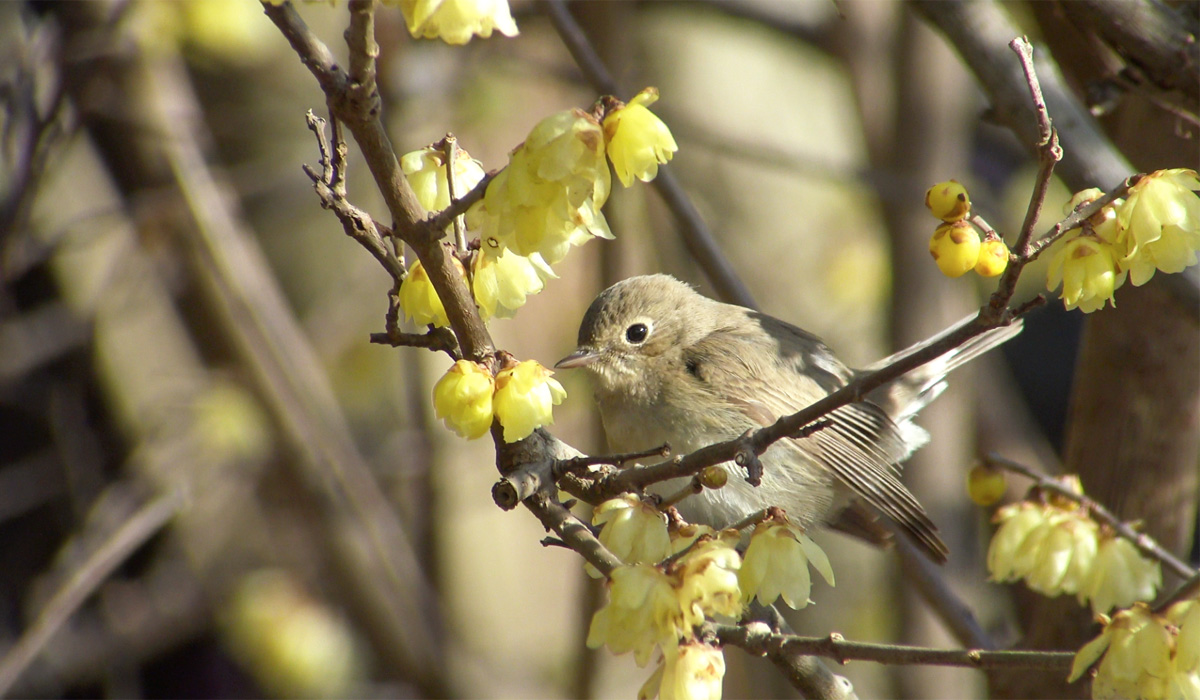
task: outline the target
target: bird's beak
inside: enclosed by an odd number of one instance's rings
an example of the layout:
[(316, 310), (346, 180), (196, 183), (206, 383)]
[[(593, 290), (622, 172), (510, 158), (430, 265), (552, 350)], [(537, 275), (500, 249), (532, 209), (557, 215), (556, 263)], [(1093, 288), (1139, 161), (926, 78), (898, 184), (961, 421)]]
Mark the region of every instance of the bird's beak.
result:
[(557, 369), (568, 369), (588, 366), (600, 359), (600, 354), (593, 350), (585, 348), (580, 348), (560, 360), (553, 366)]

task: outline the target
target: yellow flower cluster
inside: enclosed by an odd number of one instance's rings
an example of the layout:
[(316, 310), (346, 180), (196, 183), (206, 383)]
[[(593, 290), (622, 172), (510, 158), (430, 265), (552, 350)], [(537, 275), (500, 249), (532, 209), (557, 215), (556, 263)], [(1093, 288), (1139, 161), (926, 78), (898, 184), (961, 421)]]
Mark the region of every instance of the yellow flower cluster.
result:
[(833, 572), (825, 552), (799, 528), (789, 523), (765, 521), (757, 526), (746, 551), (739, 574), (739, 583), (745, 604), (756, 596), (763, 605), (772, 605), (779, 596), (793, 609), (803, 608), (810, 602), (811, 578), (808, 569), (810, 562), (830, 586), (835, 585)]
[(535, 126), (526, 139), (511, 155), (509, 165), (489, 184), (484, 200), (473, 209), (471, 221), (480, 225), (484, 254), (497, 255), (506, 248), (522, 255), (540, 254), (550, 265), (559, 262), (573, 245), (579, 245), (594, 237), (613, 238), (600, 208), (609, 195), (610, 179), (604, 155), (603, 133), (598, 121), (581, 110), (576, 109), (558, 113), (544, 119)]
[(1095, 613), (1105, 613), (1115, 607), (1126, 607), (1137, 601), (1152, 599), (1161, 583), (1161, 570), (1157, 562), (1147, 559), (1128, 541), (1104, 530), (1081, 509), (1070, 503), (1036, 503), (1024, 501), (1001, 508), (993, 519), (1001, 525), (993, 537), (988, 551), (987, 562), (992, 579), (1000, 582), (1024, 579), (1029, 588), (1050, 598), (1064, 593), (1075, 595), (1081, 604), (1089, 601)]
[[(1148, 174), (1132, 187), (1126, 200), (1118, 199), (1085, 222), (1080, 230), (1054, 244), (1046, 287), (1052, 291), (1062, 285), (1061, 297), (1067, 309), (1077, 308), (1090, 313), (1115, 301), (1113, 294), (1127, 279), (1137, 287), (1148, 282), (1156, 272), (1175, 273), (1197, 263), (1197, 251), (1200, 247), (1200, 181), (1195, 170), (1171, 169)], [(1100, 189), (1091, 189), (1077, 193), (1064, 209), (1068, 212), (1101, 196)]]
[(929, 242), (929, 251), (942, 273), (949, 277), (958, 277), (972, 270), (984, 277), (994, 277), (1000, 275), (1007, 267), (1010, 252), (1003, 240), (992, 235), (982, 242), (978, 230), (967, 220), (971, 206), (967, 190), (958, 182), (951, 180), (933, 185), (926, 193), (925, 203), (933, 215), (945, 222), (937, 227)]
[[(546, 280), (555, 276), (551, 268), (536, 253), (528, 257), (506, 250), (496, 255), (488, 255), (478, 252), (474, 255), (470, 285), (481, 316), (486, 321), (494, 316), (511, 317), (526, 301), (528, 296), (542, 291)], [(445, 153), (431, 146), (403, 155), (401, 166), (421, 205), (430, 212), (441, 211), (451, 204)], [(448, 325), (442, 302), (435, 292), (421, 263), (416, 262), (401, 287), (400, 303), (406, 317), (420, 324)], [(453, 169), (456, 195), (460, 196), (476, 186), (484, 176), (483, 167), (464, 150), (458, 148)]]
[(490, 429), (493, 417), (501, 423), (505, 442), (515, 442), (529, 436), (536, 428), (553, 423), (552, 407), (561, 403), (566, 395), (565, 390), (552, 376), (552, 372), (535, 361), (524, 361), (498, 373), (494, 380), (486, 368), (474, 362), (459, 359), (433, 388), (435, 413), (451, 430), (468, 439), (478, 438)]
[(1141, 603), (1117, 613), (1106, 623), (1102, 633), (1083, 647), (1076, 655), (1068, 681), (1076, 681), (1103, 655), (1092, 685), (1092, 697), (1098, 700), (1114, 698), (1139, 698), (1143, 700), (1162, 700), (1200, 697), (1200, 604), (1195, 600), (1185, 600), (1171, 606), (1160, 616)]
[(667, 646), (664, 650), (663, 659), (655, 671), (639, 691), (638, 700), (651, 700), (656, 697), (662, 700), (720, 700), (722, 693), (722, 681), (725, 671), (725, 663), (722, 651), (718, 648), (698, 642)]
[(608, 159), (626, 185), (634, 178), (649, 180), (656, 176), (658, 164), (668, 162), (677, 147), (667, 127), (645, 107), (657, 98), (657, 91), (649, 87), (628, 103), (609, 111), (602, 126), (593, 116), (578, 109), (561, 112), (540, 121), (520, 146), (511, 153), (509, 165), (490, 183), (484, 200), (471, 211), (471, 222), (482, 229), (483, 251), (494, 256), (508, 248), (522, 255), (537, 253), (550, 265), (559, 262), (573, 245), (581, 245), (594, 237), (613, 238), (601, 210), (611, 190)]
[(384, 0), (384, 4), (398, 4), (405, 19), (409, 31), (414, 38), (441, 39), (449, 44), (458, 45), (466, 44), (476, 35), (487, 39), (495, 29), (507, 36), (517, 36), (518, 29), (511, 15), (507, 0)]
[[(649, 87), (628, 103), (609, 110), (602, 123), (582, 110), (567, 110), (541, 120), (510, 156), (510, 164), (490, 182), (484, 198), (470, 209), (465, 222), (482, 233), (471, 263), (471, 290), (483, 319), (512, 316), (526, 301), (528, 296), (543, 291), (546, 280), (556, 277), (550, 265), (561, 261), (573, 245), (581, 245), (594, 237), (613, 238), (601, 209), (610, 193), (609, 159), (626, 186), (635, 178), (645, 181), (655, 178), (659, 164), (669, 161), (677, 147), (667, 127), (647, 108), (659, 94)], [(455, 162), (448, 167), (443, 150), (431, 146), (403, 155), (400, 165), (422, 206), (435, 213), (451, 205), (448, 170), (454, 173), (455, 194), (461, 196), (476, 186), (484, 177), (483, 167), (463, 149), (457, 149)], [(406, 317), (420, 324), (449, 325), (444, 308), (420, 262), (415, 263), (400, 288), (400, 303)], [(447, 0), (436, 7), (449, 8), (455, 0)]]
[(738, 535), (734, 532), (729, 535), (701, 541), (665, 570), (649, 564), (637, 564), (619, 567), (610, 576), (609, 603), (594, 614), (586, 643), (593, 649), (606, 645), (616, 654), (633, 651), (636, 662), (643, 667), (648, 661), (655, 647), (660, 645), (667, 651), (685, 637), (690, 637), (692, 628), (711, 615), (737, 616), (742, 608), (737, 571), (742, 561), (734, 547)]

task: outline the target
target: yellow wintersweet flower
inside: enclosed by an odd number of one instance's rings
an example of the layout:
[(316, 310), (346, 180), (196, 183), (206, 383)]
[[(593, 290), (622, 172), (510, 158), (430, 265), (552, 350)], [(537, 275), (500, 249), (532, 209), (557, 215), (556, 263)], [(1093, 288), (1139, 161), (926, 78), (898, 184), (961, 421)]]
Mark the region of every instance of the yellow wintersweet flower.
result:
[(1084, 590), (1093, 573), (1098, 544), (1098, 525), (1074, 506), (1062, 507), (1052, 504), (1019, 502), (1000, 509), (993, 520), (1001, 524), (991, 541), (987, 556), (987, 564), (993, 580), (1001, 582), (1023, 578), (1032, 590), (1052, 597), (1064, 593), (1084, 595)]
[[(476, 35), (487, 39), (495, 29), (508, 37), (517, 36), (518, 29), (511, 15), (507, 0), (397, 0), (409, 31), (414, 38), (440, 38), (449, 44), (458, 45), (466, 44)], [(385, 0), (385, 4), (393, 4), (396, 0), (389, 2)]]
[(930, 239), (929, 250), (937, 265), (945, 276), (956, 278), (975, 268), (978, 261), (981, 244), (978, 232), (972, 225), (964, 221), (957, 221), (952, 223), (946, 223), (938, 227)]
[(1157, 561), (1144, 557), (1130, 541), (1108, 532), (1099, 543), (1093, 564), (1079, 591), (1080, 600), (1090, 599), (1093, 612), (1107, 613), (1110, 609), (1127, 607), (1135, 602), (1152, 600), (1162, 582), (1161, 566)]
[(606, 644), (615, 655), (633, 651), (635, 660), (640, 667), (646, 665), (656, 645), (674, 645), (685, 630), (683, 616), (671, 577), (653, 565), (639, 564), (615, 568), (610, 576), (609, 603), (594, 614), (588, 631), (587, 646), (595, 650)]
[(527, 258), (509, 249), (502, 249), (498, 255), (493, 255), (482, 249), (475, 257), (473, 265), (473, 293), (483, 319), (487, 320), (493, 316), (510, 317), (526, 303), (527, 296), (542, 291), (547, 279), (555, 276), (552, 270), (536, 252)]
[(650, 700), (656, 696), (662, 700), (720, 700), (722, 693), (722, 682), (726, 667), (722, 651), (716, 647), (697, 642), (670, 646), (664, 650), (664, 658), (652, 676), (640, 690), (638, 696), (639, 700)]
[(483, 248), (495, 256), (505, 247), (521, 255), (540, 254), (547, 264), (557, 264), (573, 245), (580, 245), (594, 237), (613, 238), (600, 208), (608, 198), (611, 185), (608, 167), (604, 157), (604, 138), (602, 129), (593, 117), (576, 108), (545, 118), (535, 126), (523, 144), (512, 153), (509, 165), (489, 184), (483, 201), (468, 214), (469, 224), (481, 228)]
[[(450, 196), (445, 155), (439, 148), (427, 147), (406, 154), (400, 159), (401, 167), (420, 203), (427, 211), (434, 212), (441, 211), (450, 205)], [(454, 163), (455, 193), (459, 198), (478, 184), (485, 174), (480, 162), (474, 159), (463, 149), (457, 149)]]
[(649, 87), (643, 90), (624, 106), (614, 110), (606, 116), (603, 123), (608, 156), (619, 179), (624, 186), (629, 187), (635, 178), (648, 182), (656, 177), (659, 165), (670, 161), (678, 147), (668, 127), (647, 107), (659, 99), (658, 88)]
[(560, 404), (566, 398), (566, 392), (558, 381), (552, 378), (552, 372), (533, 360), (527, 360), (498, 373), (495, 382), (496, 389), (493, 401), (495, 415), (504, 429), (503, 439), (507, 442), (515, 442), (528, 437), (536, 428), (553, 423), (552, 406)]
[[(415, 261), (401, 285), (399, 293), (399, 303), (406, 317), (420, 325), (433, 325), (439, 327), (449, 327), (449, 322), (442, 301), (436, 292), (421, 262)], [(451, 260), (466, 282), (465, 271), (456, 257)]]
[(1000, 239), (988, 239), (981, 244), (977, 262), (974, 268), (975, 272), (983, 277), (995, 277), (1003, 273), (1008, 264), (1010, 251), (1004, 241)]
[(671, 546), (666, 517), (657, 507), (632, 494), (624, 494), (616, 498), (608, 500), (596, 507), (592, 519), (593, 525), (604, 525), (598, 539), (625, 564), (648, 563), (657, 563), (669, 556)]
[(1200, 190), (1200, 180), (1194, 170), (1186, 169), (1159, 170), (1148, 175), (1130, 189), (1128, 197), (1116, 210), (1121, 239), (1125, 245), (1120, 263), (1129, 273), (1131, 283), (1140, 287), (1152, 278), (1156, 270), (1174, 274), (1197, 262), (1197, 251), (1200, 247), (1200, 199), (1194, 190)]
[(717, 614), (733, 617), (739, 616), (742, 609), (742, 597), (738, 584), (738, 570), (742, 561), (734, 546), (737, 541), (737, 535), (734, 531), (730, 537), (721, 536), (697, 545), (679, 560), (676, 570), (679, 578), (678, 597), (685, 622), (688, 628), (703, 623), (706, 616)]
[(493, 421), (493, 404), (494, 380), (490, 372), (479, 364), (465, 360), (458, 360), (436, 384), (433, 391), (435, 414), (452, 430), (462, 437), (475, 440), (489, 431)]
[(764, 522), (757, 526), (748, 546), (738, 577), (743, 603), (747, 603), (756, 596), (763, 605), (772, 605), (779, 596), (793, 609), (801, 609), (810, 602), (811, 580), (808, 568), (810, 562), (830, 585), (834, 585), (834, 577), (828, 558), (820, 547), (794, 525), (775, 522)]
[[(1114, 293), (1125, 281), (1127, 273), (1119, 267), (1119, 254), (1114, 246), (1100, 235), (1095, 236), (1083, 234), (1055, 244), (1058, 249), (1051, 259), (1047, 274), (1047, 289), (1054, 290), (1062, 283), (1061, 297), (1067, 310), (1077, 307), (1087, 313), (1103, 308), (1106, 302), (1115, 304)], [(1101, 229), (1097, 227), (1098, 235)]]
[(925, 205), (935, 217), (949, 223), (964, 220), (969, 213), (971, 206), (967, 190), (963, 185), (954, 180), (937, 183), (928, 189), (925, 196)]
[(1073, 682), (1103, 655), (1092, 685), (1092, 697), (1098, 699), (1121, 698), (1139, 698), (1143, 700), (1165, 700), (1169, 698), (1194, 698), (1200, 690), (1200, 679), (1193, 664), (1192, 651), (1197, 620), (1191, 612), (1195, 601), (1184, 601), (1173, 606), (1163, 615), (1156, 614), (1140, 602), (1129, 609), (1117, 612), (1105, 626), (1102, 633), (1083, 647), (1076, 655), (1068, 681)]

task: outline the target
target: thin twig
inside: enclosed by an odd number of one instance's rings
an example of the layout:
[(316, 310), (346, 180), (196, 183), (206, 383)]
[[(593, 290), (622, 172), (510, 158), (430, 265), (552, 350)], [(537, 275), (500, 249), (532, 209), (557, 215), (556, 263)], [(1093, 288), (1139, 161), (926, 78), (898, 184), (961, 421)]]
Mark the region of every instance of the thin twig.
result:
[(342, 224), (345, 233), (365, 248), (384, 268), (393, 279), (399, 281), (406, 276), (406, 268), (386, 243), (386, 238), (391, 236), (391, 231), (378, 223), (367, 213), (351, 204), (345, 197), (345, 172), (344, 143), (339, 138), (332, 150), (325, 134), (326, 121), (309, 110), (306, 116), (308, 127), (316, 135), (320, 157), (321, 174), (306, 165), (302, 167), (307, 176), (312, 180), (322, 208), (333, 211)]
[(712, 624), (708, 626), (721, 644), (737, 646), (757, 655), (801, 654), (828, 657), (843, 663), (853, 660), (863, 660), (896, 665), (927, 665), (990, 669), (1038, 669), (1067, 672), (1076, 653), (1072, 651), (1007, 651), (976, 649), (944, 649), (847, 641), (834, 632), (827, 637), (803, 637), (772, 632), (765, 623), (752, 623), (748, 625), (724, 625)]
[(389, 345), (393, 347), (409, 347), (424, 348), (444, 352), (453, 360), (461, 359), (458, 349), (457, 342), (452, 332), (445, 328), (434, 328), (424, 333), (408, 333), (390, 330), (380, 333), (370, 333), (369, 341), (374, 344)]
[(168, 523), (183, 503), (182, 493), (177, 491), (158, 498), (142, 507), (89, 557), (59, 589), (49, 601), (33, 623), (0, 661), (0, 696), (4, 696), (55, 634), (113, 571)]
[(454, 220), (466, 213), (469, 208), (485, 196), (488, 185), (503, 169), (489, 171), (474, 187), (461, 197), (452, 200), (447, 208), (430, 216), (428, 220), (428, 225), (435, 230), (442, 231)]
[(608, 455), (578, 457), (558, 462), (555, 469), (557, 474), (573, 473), (591, 466), (604, 465), (620, 466), (629, 461), (651, 457), (669, 457), (671, 450), (669, 444), (665, 443), (660, 446), (641, 451)]
[(1190, 579), (1196, 576), (1199, 572), (1162, 547), (1149, 535), (1138, 531), (1117, 517), (1100, 503), (1085, 495), (1077, 493), (1060, 482), (1033, 468), (1005, 458), (997, 454), (989, 454), (983, 460), (988, 466), (1019, 474), (1036, 482), (1038, 488), (1062, 496), (1078, 503), (1087, 510), (1092, 517), (1135, 545), (1143, 554), (1161, 562), (1183, 579)]
[[(443, 154), (446, 159), (445, 163), (448, 195), (451, 202), (456, 200), (456, 187), (455, 164), (458, 154), (457, 138), (448, 133), (442, 141)], [(453, 221), (456, 247), (459, 254), (464, 255), (467, 251), (467, 245), (465, 228), (461, 216), (454, 216)]]

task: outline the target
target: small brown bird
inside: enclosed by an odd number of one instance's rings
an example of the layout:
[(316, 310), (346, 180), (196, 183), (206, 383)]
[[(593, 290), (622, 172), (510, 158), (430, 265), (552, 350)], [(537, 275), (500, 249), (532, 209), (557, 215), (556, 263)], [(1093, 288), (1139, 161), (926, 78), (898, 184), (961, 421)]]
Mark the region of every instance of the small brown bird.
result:
[[(577, 350), (557, 363), (558, 368), (582, 368), (589, 372), (611, 449), (627, 453), (669, 443), (675, 454), (685, 454), (714, 443), (729, 440), (802, 409), (868, 371), (886, 365), (895, 355), (861, 371), (848, 368), (814, 335), (763, 313), (709, 299), (667, 274), (625, 279), (601, 293), (586, 312), (579, 331)], [(793, 521), (805, 526), (842, 521), (843, 529), (861, 529), (862, 521), (847, 508), (856, 497), (895, 522), (937, 561), (944, 562), (948, 551), (922, 506), (899, 480), (899, 463), (928, 441), (928, 433), (912, 422), (915, 415), (944, 389), (946, 373), (1015, 336), (1022, 329), (1019, 323), (987, 332), (942, 357), (869, 394), (866, 400), (841, 407), (828, 416), (832, 424), (802, 439), (781, 439), (760, 456), (765, 470), (758, 488), (737, 477), (742, 471), (730, 462), (721, 465), (732, 474), (726, 486), (687, 498), (677, 506), (687, 520), (722, 528), (768, 506), (782, 506)], [(654, 490), (665, 495), (677, 491), (687, 482), (683, 479), (656, 485)]]

